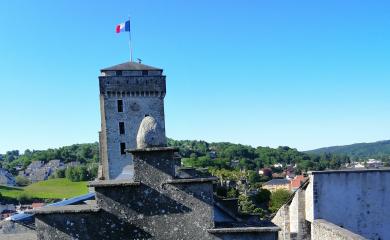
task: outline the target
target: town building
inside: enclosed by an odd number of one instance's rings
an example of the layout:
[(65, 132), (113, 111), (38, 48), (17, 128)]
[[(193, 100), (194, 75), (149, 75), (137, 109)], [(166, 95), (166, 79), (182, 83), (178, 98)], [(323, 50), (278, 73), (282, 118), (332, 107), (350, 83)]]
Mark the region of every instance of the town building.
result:
[(304, 177), (306, 176), (301, 175), (297, 175), (295, 178), (290, 181), (290, 191), (296, 191), (304, 182), (306, 178)]
[(80, 164), (77, 162), (72, 162), (65, 164), (60, 160), (56, 159), (52, 160), (51, 160), (46, 163), (43, 161), (34, 161), (30, 164), (29, 164), (25, 170), (23, 170), (19, 171), (19, 176), (22, 176), (28, 179), (32, 183), (46, 180), (58, 170), (64, 169), (69, 166), (74, 166)]
[(289, 190), (290, 190), (290, 181), (286, 179), (273, 179), (267, 182), (262, 185), (262, 188), (266, 189), (272, 192), (280, 189)]
[(258, 172), (259, 175), (269, 177), (271, 178), (273, 173), (271, 168), (261, 168), (263, 169), (259, 169)]
[(314, 171), (309, 173), (309, 177), (301, 187), (296, 190), (292, 198), (283, 206), (279, 210), (275, 215), (272, 221), (282, 229), (279, 233), (279, 240), (289, 240), (294, 239), (311, 240), (334, 239), (351, 240), (368, 239), (381, 240), (390, 239), (390, 204), (390, 169), (351, 169), (349, 170), (327, 171)]

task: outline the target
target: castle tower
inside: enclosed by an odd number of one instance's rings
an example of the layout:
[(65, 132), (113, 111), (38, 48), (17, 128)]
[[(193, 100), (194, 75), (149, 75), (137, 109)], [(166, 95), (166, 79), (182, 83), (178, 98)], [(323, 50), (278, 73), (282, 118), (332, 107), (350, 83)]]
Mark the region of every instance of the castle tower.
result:
[(99, 76), (100, 96), (101, 122), (101, 132), (99, 132), (100, 152), (100, 158), (99, 179), (132, 179), (133, 175), (133, 167), (131, 155), (125, 153), (125, 149), (132, 149), (136, 148), (136, 137), (138, 129), (142, 120), (146, 116), (153, 116), (161, 127), (165, 136), (164, 105), (164, 99), (166, 92), (166, 81), (162, 71), (164, 70), (134, 62), (128, 62), (107, 68), (101, 70), (101, 76)]

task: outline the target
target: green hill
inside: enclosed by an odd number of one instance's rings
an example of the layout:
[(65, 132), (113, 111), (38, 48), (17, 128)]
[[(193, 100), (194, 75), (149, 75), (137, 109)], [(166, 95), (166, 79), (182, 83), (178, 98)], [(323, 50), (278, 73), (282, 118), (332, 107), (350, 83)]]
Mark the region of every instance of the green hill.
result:
[(390, 140), (384, 140), (386, 141), (381, 141), (370, 143), (358, 143), (349, 145), (328, 147), (307, 151), (308, 153), (321, 154), (325, 153), (340, 154), (346, 155), (354, 159), (366, 159), (370, 158), (381, 159), (390, 159)]
[(87, 183), (85, 182), (71, 182), (70, 180), (62, 178), (52, 179), (45, 181), (38, 182), (22, 188), (4, 186), (0, 186), (0, 192), (1, 196), (10, 199), (15, 199), (17, 200), (22, 198), (27, 199), (59, 199), (68, 198), (84, 194), (88, 192)]

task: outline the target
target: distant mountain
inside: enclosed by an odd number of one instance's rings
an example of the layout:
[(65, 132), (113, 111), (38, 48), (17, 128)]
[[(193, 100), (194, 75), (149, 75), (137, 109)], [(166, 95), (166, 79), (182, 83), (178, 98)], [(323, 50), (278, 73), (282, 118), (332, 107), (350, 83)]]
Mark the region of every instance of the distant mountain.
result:
[(381, 141), (370, 143), (358, 143), (349, 145), (328, 147), (307, 151), (307, 153), (311, 153), (318, 154), (327, 153), (340, 154), (347, 155), (353, 159), (360, 158), (358, 159), (375, 158), (381, 159), (384, 158), (390, 158), (390, 140), (384, 140), (386, 141)]

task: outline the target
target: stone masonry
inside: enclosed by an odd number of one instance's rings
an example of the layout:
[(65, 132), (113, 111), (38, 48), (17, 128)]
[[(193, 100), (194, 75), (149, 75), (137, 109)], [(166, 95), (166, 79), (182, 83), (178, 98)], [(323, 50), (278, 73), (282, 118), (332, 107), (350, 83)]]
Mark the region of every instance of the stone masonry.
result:
[[(69, 239), (255, 239), (276, 240), (279, 227), (269, 227), (253, 226), (222, 228), (215, 227), (213, 206), (214, 202), (213, 195), (213, 182), (218, 179), (214, 177), (192, 177), (180, 178), (177, 173), (180, 168), (180, 160), (173, 154), (178, 150), (164, 145), (157, 146), (147, 143), (141, 145), (146, 147), (127, 151), (133, 155), (134, 165), (134, 181), (124, 180), (108, 180), (91, 182), (90, 186), (95, 188), (96, 194), (96, 205), (86, 205), (42, 208), (34, 211), (36, 215), (36, 226), (38, 239), (62, 240)], [(148, 137), (143, 139), (154, 139), (153, 134)], [(154, 135), (159, 136), (161, 132)]]
[(315, 171), (309, 173), (309, 179), (295, 192), (293, 197), (283, 206), (279, 210), (274, 217), (272, 221), (281, 228), (279, 235), (279, 240), (306, 239), (368, 239), (379, 240), (390, 239), (390, 208), (388, 203), (390, 202), (390, 193), (388, 190), (390, 186), (390, 169), (382, 168), (384, 169), (371, 169)]
[[(163, 97), (165, 93), (165, 77), (161, 76), (161, 71), (152, 71), (152, 78), (146, 78), (143, 72), (146, 66), (134, 63), (126, 63), (126, 73), (117, 73), (122, 66), (103, 71), (108, 78), (101, 76), (101, 93), (102, 102), (102, 131), (100, 135), (101, 145), (100, 151), (104, 153), (102, 179), (90, 182), (89, 186), (94, 188), (96, 203), (91, 205), (73, 205), (41, 208), (33, 211), (38, 239), (58, 240), (127, 239), (200, 239), (246, 239), (277, 240), (277, 234), (280, 228), (272, 224), (264, 225), (247, 222), (234, 222), (230, 221), (216, 222), (215, 217), (215, 206), (213, 192), (213, 184), (217, 178), (198, 172), (194, 169), (181, 167), (181, 159), (176, 155), (177, 149), (166, 146), (163, 109)], [(126, 164), (130, 164), (129, 159), (133, 159), (133, 177), (119, 179), (124, 170)], [(118, 153), (118, 143), (123, 142), (127, 143), (133, 150), (125, 150), (127, 158)], [(126, 130), (131, 136), (118, 134), (117, 124), (121, 121), (127, 122)], [(122, 106), (130, 108), (116, 114), (117, 101), (125, 99)], [(133, 111), (130, 106), (136, 106)], [(109, 98), (114, 94), (113, 100)]]
[(142, 64), (131, 62), (127, 62), (112, 67), (106, 68), (101, 70), (101, 76), (99, 77), (100, 95), (101, 121), (101, 130), (99, 134), (101, 163), (100, 174), (100, 179), (131, 179), (133, 176), (133, 165), (131, 156), (125, 154), (124, 149), (132, 149), (136, 147), (136, 134), (141, 121), (145, 116), (150, 115), (154, 117), (161, 127), (165, 136), (164, 109), (164, 99), (166, 92), (166, 77), (162, 74), (163, 70)]

